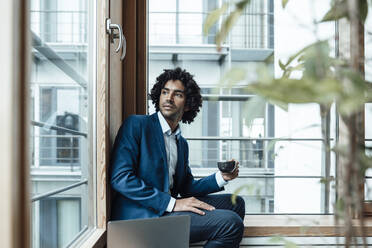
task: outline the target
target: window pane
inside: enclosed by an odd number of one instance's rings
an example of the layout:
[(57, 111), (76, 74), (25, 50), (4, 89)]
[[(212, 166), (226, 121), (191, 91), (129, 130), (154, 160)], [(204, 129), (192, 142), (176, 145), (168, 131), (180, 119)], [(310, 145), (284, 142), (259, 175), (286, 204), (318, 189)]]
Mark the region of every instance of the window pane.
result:
[(220, 193), (229, 193), (233, 194), (237, 189), (242, 188), (238, 195), (240, 195), (245, 201), (245, 209), (247, 214), (260, 213), (275, 213), (274, 194), (274, 184), (275, 180), (272, 178), (239, 178), (232, 181), (225, 187), (225, 191)]
[(235, 25), (232, 31), (231, 36), (231, 43), (232, 47), (237, 48), (273, 48), (270, 45), (268, 37), (273, 30), (273, 23), (270, 18), (274, 15), (268, 9), (269, 5), (267, 0), (252, 0), (243, 13)]
[(33, 202), (32, 207), (32, 220), (33, 226), (32, 233), (33, 247), (66, 247), (77, 235), (81, 230), (86, 228), (85, 224), (87, 220), (82, 220), (81, 215), (82, 208), (87, 206), (81, 201), (81, 197), (77, 197), (84, 192), (84, 185), (70, 190)]
[[(92, 55), (88, 52), (92, 46), (88, 33), (90, 20), (92, 16), (88, 0), (67, 0), (63, 1), (53, 0), (30, 0), (32, 43), (32, 61), (30, 86), (31, 98), (30, 110), (32, 123), (30, 132), (31, 136), (30, 140), (32, 191), (32, 198), (40, 195), (64, 188), (89, 178), (89, 172), (92, 168), (92, 156), (90, 152), (92, 148), (91, 131), (92, 121), (92, 92), (94, 86), (93, 77), (89, 72), (92, 65)], [(88, 201), (92, 182), (88, 182), (63, 192), (33, 200), (33, 211), (32, 228), (33, 232), (32, 247), (65, 247), (84, 229), (91, 225), (88, 221), (88, 216), (93, 212)]]
[(365, 138), (368, 139), (372, 139), (372, 129), (370, 128), (372, 125), (372, 103), (366, 103), (365, 106)]
[[(287, 214), (294, 213), (319, 214), (324, 213), (324, 184), (320, 183), (320, 179), (316, 178), (271, 178), (267, 177), (255, 178), (246, 178), (242, 177), (232, 181), (225, 187), (225, 191), (219, 193), (235, 193), (239, 190), (238, 194), (244, 198), (246, 206), (245, 208), (247, 214), (267, 213), (268, 214)], [(334, 201), (334, 182), (331, 186), (332, 201)], [(332, 206), (329, 212), (333, 212)]]
[[(315, 214), (324, 213), (324, 184), (320, 183), (320, 179), (306, 179), (302, 178), (298, 179), (289, 179), (275, 179), (274, 185), (275, 195), (274, 201), (275, 205), (275, 212), (280, 213), (313, 213)], [(333, 212), (332, 208), (329, 212)]]
[[(155, 7), (150, 6), (149, 35), (149, 91), (153, 87), (157, 76), (165, 69), (180, 67), (190, 72), (200, 87), (203, 98), (203, 106), (192, 124), (181, 124), (182, 135), (188, 139), (189, 147), (189, 162), (194, 174), (199, 177), (206, 176), (217, 171), (217, 162), (234, 158), (240, 161), (241, 175), (232, 185), (252, 182), (263, 192), (271, 192), (264, 197), (257, 197), (257, 194), (242, 194), (247, 203), (247, 212), (252, 213), (283, 213), (287, 212), (304, 213), (323, 213), (333, 211), (325, 208), (326, 204), (331, 205), (334, 198), (334, 193), (331, 188), (329, 198), (325, 198), (328, 193), (323, 185), (319, 184), (320, 178), (326, 176), (329, 167), (330, 176), (335, 176), (335, 158), (325, 147), (322, 137), (322, 122), (330, 125), (329, 142), (333, 146), (336, 132), (335, 107), (331, 109), (330, 120), (322, 119), (318, 104), (290, 104), (287, 111), (252, 95), (244, 89), (258, 78), (257, 69), (264, 66), (276, 77), (282, 77), (282, 71), (278, 64), (279, 59), (284, 62), (299, 50), (317, 40), (328, 39), (331, 49), (331, 55), (335, 54), (334, 48), (335, 28), (334, 23), (321, 23), (314, 26), (314, 20), (320, 20), (326, 12), (331, 1), (312, 1), (290, 2), (284, 11), (280, 1), (266, 0), (252, 0), (228, 36), (224, 45), (226, 49), (219, 53), (204, 44), (214, 44), (214, 36), (221, 20), (210, 31), (211, 37), (200, 36), (205, 14), (220, 6), (221, 1), (206, 0), (194, 2), (180, 0), (173, 10), (174, 22), (167, 22), (168, 27), (175, 33), (167, 32), (173, 37), (159, 49), (158, 32), (151, 20), (156, 11), (162, 12), (160, 4)], [(293, 208), (281, 203), (280, 197), (287, 200), (293, 195), (289, 186), (305, 188), (309, 199), (317, 199), (311, 204), (294, 204)], [(246, 79), (229, 87), (220, 83), (221, 78), (233, 67), (246, 69), (247, 74)], [(148, 114), (156, 112), (150, 100)], [(300, 72), (294, 72), (293, 77), (298, 78), (302, 76)], [(161, 1), (151, 1), (155, 5)], [(251, 178), (257, 176), (270, 178)], [(200, 12), (204, 15), (201, 19)]]
[(370, 178), (366, 179), (365, 186), (365, 200), (367, 201), (371, 201), (372, 199), (372, 191), (371, 193), (372, 185), (372, 179), (368, 179)]

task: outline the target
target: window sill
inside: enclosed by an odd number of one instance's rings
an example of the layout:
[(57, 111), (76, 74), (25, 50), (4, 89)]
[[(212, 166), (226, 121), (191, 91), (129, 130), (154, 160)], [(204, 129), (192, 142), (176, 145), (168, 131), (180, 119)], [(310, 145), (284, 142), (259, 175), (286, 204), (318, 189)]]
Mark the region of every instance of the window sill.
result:
[[(292, 237), (332, 237), (343, 236), (342, 225), (336, 225), (333, 215), (246, 215), (244, 222), (245, 228), (244, 233), (244, 237), (264, 237), (278, 235)], [(365, 230), (367, 236), (372, 234), (372, 217), (365, 217)], [(354, 220), (355, 227), (359, 227), (359, 220)]]
[[(278, 235), (288, 237), (332, 237), (343, 236), (341, 225), (335, 225), (334, 215), (246, 215), (244, 222), (245, 228), (244, 233), (244, 237), (269, 237)], [(79, 244), (79, 247), (86, 248), (100, 248), (106, 246), (106, 230), (102, 229), (96, 229), (84, 242)], [(365, 217), (366, 235), (368, 236), (372, 234), (372, 217)], [(354, 219), (355, 227), (359, 227), (359, 221)]]
[(73, 247), (86, 248), (102, 248), (106, 246), (106, 230), (104, 229), (96, 229), (90, 233), (89, 232), (89, 236), (81, 242), (77, 242), (77, 243), (73, 245)]

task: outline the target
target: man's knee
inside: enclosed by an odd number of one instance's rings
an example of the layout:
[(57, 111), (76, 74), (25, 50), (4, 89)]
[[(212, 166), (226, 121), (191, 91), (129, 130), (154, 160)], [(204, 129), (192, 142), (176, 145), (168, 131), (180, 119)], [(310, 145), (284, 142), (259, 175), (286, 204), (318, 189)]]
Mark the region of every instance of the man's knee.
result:
[(234, 239), (239, 239), (239, 241), (240, 241), (244, 231), (244, 225), (243, 221), (238, 215), (238, 214), (232, 211), (228, 210), (227, 209), (223, 215), (221, 215), (221, 219), (220, 221), (225, 224), (223, 225), (226, 227), (226, 231), (225, 229), (227, 235), (230, 236), (234, 237)]

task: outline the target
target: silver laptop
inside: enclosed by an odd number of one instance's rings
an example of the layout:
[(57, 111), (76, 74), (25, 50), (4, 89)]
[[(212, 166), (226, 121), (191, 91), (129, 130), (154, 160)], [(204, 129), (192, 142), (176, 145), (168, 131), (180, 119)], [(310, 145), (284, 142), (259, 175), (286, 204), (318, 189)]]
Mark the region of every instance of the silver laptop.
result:
[(107, 248), (168, 248), (166, 247), (175, 248), (189, 248), (190, 216), (184, 216), (169, 216), (157, 218), (129, 220), (109, 221), (108, 223), (107, 242)]

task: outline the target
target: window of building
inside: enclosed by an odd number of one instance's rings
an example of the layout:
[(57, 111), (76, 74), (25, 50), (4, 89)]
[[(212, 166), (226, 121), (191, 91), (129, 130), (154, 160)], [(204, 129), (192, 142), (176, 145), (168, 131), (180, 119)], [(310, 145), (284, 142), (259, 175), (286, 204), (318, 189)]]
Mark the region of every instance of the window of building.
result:
[(39, 200), (38, 207), (41, 213), (33, 216), (34, 226), (38, 226), (39, 232), (32, 234), (40, 236), (34, 240), (34, 246), (37, 247), (47, 248), (52, 247), (66, 247), (72, 241), (82, 228), (80, 215), (81, 209), (81, 198), (62, 198), (48, 197), (50, 198)]
[[(149, 1), (149, 63), (148, 90), (152, 88), (156, 78), (163, 69), (181, 67), (193, 74), (201, 89), (203, 97), (203, 108), (191, 125), (182, 125), (183, 136), (188, 140), (190, 152), (190, 165), (195, 176), (202, 177), (215, 172), (217, 161), (234, 158), (240, 161), (240, 177), (229, 183), (225, 192), (234, 192), (243, 186), (247, 186), (238, 193), (246, 199), (246, 214), (269, 213), (324, 214), (333, 213), (332, 204), (335, 198), (335, 192), (333, 186), (320, 183), (323, 177), (335, 176), (335, 160), (325, 148), (321, 132), (326, 132), (326, 139), (331, 145), (334, 141), (336, 132), (335, 108), (323, 120), (320, 116), (318, 104), (291, 104), (287, 112), (278, 107), (254, 96), (244, 90), (244, 86), (257, 79), (257, 69), (264, 65), (277, 77), (281, 76), (278, 60), (286, 60), (291, 55), (317, 39), (328, 39), (332, 49), (331, 54), (335, 54), (334, 44), (336, 31), (334, 23), (319, 24), (314, 30), (313, 19), (320, 19), (325, 13), (330, 1), (307, 1), (299, 3), (291, 2), (284, 12), (280, 1), (264, 0), (252, 0), (236, 24), (218, 53), (215, 48), (214, 41), (217, 27), (213, 27), (209, 35), (203, 38), (201, 33), (205, 16), (212, 10), (220, 6), (224, 1), (208, 0), (194, 2), (178, 0), (168, 5), (153, 1)], [(235, 85), (231, 88), (221, 87), (220, 80), (231, 67), (242, 67), (250, 69), (246, 80)], [(316, 11), (303, 13), (299, 17), (297, 9), (316, 9)], [(149, 113), (155, 113), (151, 101), (149, 101)], [(331, 127), (326, 130), (322, 129), (322, 121)]]
[(92, 71), (93, 65), (93, 56), (92, 49), (94, 40), (90, 25), (93, 25), (93, 4), (85, 0), (72, 1), (44, 0), (30, 0), (30, 24), (32, 43), (32, 62), (29, 86), (31, 99), (30, 112), (31, 125), (30, 152), (32, 158), (30, 167), (31, 171), (32, 215), (32, 247), (65, 247), (72, 243), (82, 233), (93, 227), (94, 216), (93, 201), (89, 196), (94, 189), (94, 182), (91, 176), (94, 161), (93, 150), (95, 142), (93, 140), (93, 95), (95, 84)]

